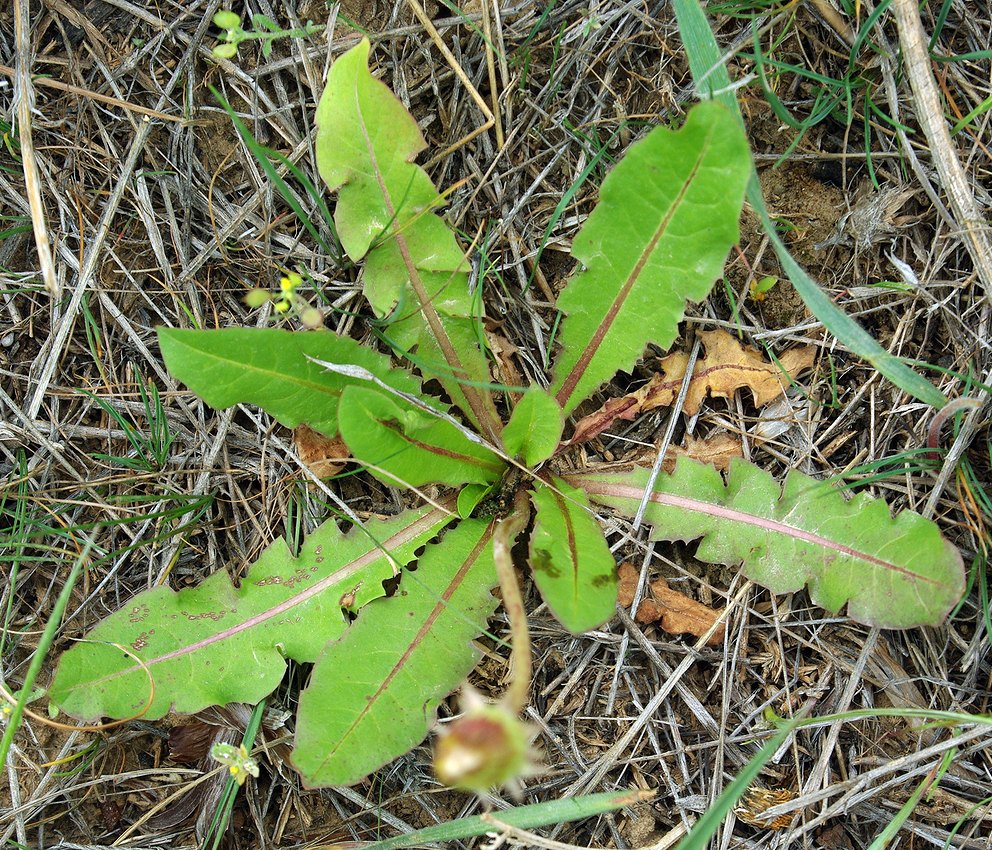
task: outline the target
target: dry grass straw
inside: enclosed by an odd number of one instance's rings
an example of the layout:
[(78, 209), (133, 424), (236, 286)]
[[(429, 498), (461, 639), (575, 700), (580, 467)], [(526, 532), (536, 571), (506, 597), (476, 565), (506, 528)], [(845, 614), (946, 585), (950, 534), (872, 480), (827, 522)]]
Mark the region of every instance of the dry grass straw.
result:
[[(288, 508), (309, 528), (331, 495), (361, 515), (398, 499), (371, 482), (348, 479), (324, 493), (309, 484), (283, 430), (254, 409), (212, 412), (174, 383), (159, 361), (155, 326), (269, 324), (240, 300), (250, 287), (274, 285), (283, 269), (303, 267), (336, 310), (330, 321), (339, 332), (361, 334), (359, 283), (312, 246), (205, 88), (217, 85), (263, 143), (282, 152), (316, 181), (311, 118), (327, 65), (357, 39), (343, 15), (373, 32), (377, 69), (416, 117), (437, 157), (431, 174), (441, 188), (466, 180), (451, 198), (448, 219), (473, 236), (492, 272), (485, 289), (492, 329), (519, 351), (514, 363), (526, 381), (544, 370), (556, 292), (571, 268), (567, 251), (604, 171), (653, 121), (676, 121), (693, 95), (667, 3), (555, 3), (543, 19), (537, 4), (470, 3), (459, 16), (428, 2), (423, 17), (384, 0), (354, 0), (331, 10), (323, 38), (279, 43), (269, 60), (246, 49), (236, 63), (211, 61), (210, 20), (218, 1), (170, 6), (91, 0), (81, 12), (61, 3), (31, 6), (26, 21), (35, 83), (30, 127), (21, 119), (20, 161), (1, 149), (0, 195), (8, 215), (36, 214), (20, 168), (35, 170), (51, 238), (58, 299), (45, 290), (33, 237), (22, 231), (0, 241), (0, 472), (5, 499), (3, 529), (15, 528), (11, 505), (23, 505), (23, 547), (4, 552), (4, 569), (20, 568), (2, 590), (9, 628), (3, 680), (16, 688), (67, 570), (72, 529), (102, 522), (99, 559), (77, 591), (60, 631), (61, 648), (151, 583), (189, 586), (218, 568), (236, 574), (286, 529)], [(566, 636), (542, 608), (531, 614), (536, 675), (529, 716), (541, 731), (549, 769), (527, 789), (527, 802), (618, 786), (660, 787), (656, 806), (552, 831), (551, 841), (605, 847), (664, 846), (683, 833), (757, 749), (765, 708), (821, 714), (881, 705), (987, 712), (990, 675), (989, 641), (974, 594), (944, 628), (881, 634), (810, 607), (803, 594), (771, 598), (729, 571), (699, 567), (689, 549), (648, 545), (640, 529), (615, 527), (615, 553), (727, 613), (727, 643), (715, 648), (643, 630), (626, 615), (580, 641)], [(861, 112), (850, 129), (829, 121), (811, 131), (777, 172), (763, 167), (763, 179), (787, 188), (770, 205), (793, 225), (792, 247), (831, 293), (893, 352), (944, 368), (930, 374), (950, 397), (974, 392), (968, 376), (990, 376), (985, 236), (960, 227), (972, 214), (943, 208), (944, 189), (932, 176), (939, 161), (959, 163), (964, 193), (989, 206), (988, 111), (942, 147), (871, 117), (871, 157), (882, 188), (909, 192), (903, 205), (855, 239), (840, 221), (877, 197), (866, 176)], [(874, 720), (801, 730), (764, 774), (766, 785), (793, 791), (791, 827), (775, 833), (727, 821), (714, 847), (864, 847), (892, 816), (910, 788), (953, 746), (958, 751), (934, 801), (921, 807), (903, 831), (915, 847), (988, 847), (989, 808), (970, 809), (989, 793), (992, 767), (987, 733)], [(759, 414), (741, 397), (676, 424), (675, 436), (729, 430), (742, 436), (748, 457), (781, 475), (790, 468), (857, 481), (869, 464), (922, 446), (930, 413), (845, 355), (780, 284), (762, 304), (746, 299), (748, 281), (779, 271), (760, 234), (747, 226), (726, 278), (737, 308), (719, 288), (686, 325), (727, 326), (774, 347), (801, 340), (822, 348), (822, 370), (778, 414), (784, 425), (773, 441), (754, 440)], [(177, 789), (207, 807), (194, 786), (202, 766), (169, 762), (166, 723), (133, 725), (98, 736), (59, 732), (30, 719), (21, 729), (0, 800), (0, 837), (32, 847), (105, 847)], [(419, 749), (356, 789), (303, 792), (277, 746), (262, 757), (268, 775), (247, 790), (228, 843), (248, 847), (369, 839), (384, 822), (401, 830), (477, 811), (475, 801), (435, 792), (426, 749)], [(897, 506), (927, 511), (966, 552), (985, 552), (987, 516), (967, 507), (968, 492), (954, 468), (964, 455), (987, 485), (989, 460), (983, 412), (962, 429), (940, 478), (911, 464), (870, 486)], [(758, 22), (767, 40), (783, 36), (776, 55), (826, 74), (842, 73), (851, 29), (790, 4)], [(82, 388), (101, 398), (141, 431), (149, 425), (137, 386), (157, 385), (174, 445), (163, 467), (138, 470), (92, 456), (132, 453), (124, 431)], [(950, 107), (964, 116), (986, 96), (990, 61), (982, 58), (930, 66)], [(992, 25), (986, 3), (954, 3), (939, 42), (945, 55), (987, 49)], [(889, 102), (880, 106), (911, 129), (923, 122), (919, 102), (893, 60), (859, 57)], [(760, 164), (774, 159), (791, 142), (753, 87), (742, 91)], [(148, 821), (125, 840), (128, 847), (193, 847), (200, 838), (191, 820)], [(588, 463), (654, 444), (668, 423), (650, 417), (593, 445)], [(290, 27), (326, 15), (321, 3), (251, 6)], [(0, 12), (0, 63), (23, 70), (26, 61), (9, 12)], [(784, 74), (778, 96), (800, 115), (814, 93), (810, 84)], [(744, 20), (721, 18), (720, 42), (746, 49), (751, 36)], [(498, 692), (504, 661), (495, 657), (478, 672), (476, 684)], [(554, 222), (555, 207), (598, 155), (601, 164)], [(273, 703), (290, 708), (306, 671), (294, 670)], [(910, 267), (918, 281), (902, 290), (871, 287)], [(894, 48), (900, 34), (885, 16), (874, 42)], [(1, 119), (13, 125), (19, 99), (6, 98)], [(751, 70), (746, 59), (732, 59), (738, 76)], [(200, 514), (190, 504), (198, 496), (212, 499)]]

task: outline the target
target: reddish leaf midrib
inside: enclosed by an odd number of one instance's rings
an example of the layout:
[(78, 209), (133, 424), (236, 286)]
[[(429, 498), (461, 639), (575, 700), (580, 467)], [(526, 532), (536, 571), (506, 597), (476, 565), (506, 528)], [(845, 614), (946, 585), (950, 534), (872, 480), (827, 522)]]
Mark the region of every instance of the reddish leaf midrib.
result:
[[(780, 534), (822, 547), (903, 575), (913, 580), (927, 583), (939, 587), (939, 581), (912, 571), (906, 568), (814, 533), (774, 520), (769, 519), (735, 509), (690, 498), (662, 493), (652, 493), (649, 498), (650, 502), (664, 506), (678, 508), (730, 521), (737, 521), (773, 533)], [(580, 486), (587, 494), (629, 499), (639, 501), (643, 494), (643, 489), (622, 485), (614, 485), (585, 479)]]
[(699, 169), (708, 149), (708, 143), (702, 146), (690, 172), (684, 180), (677, 195), (649, 240), (606, 314), (582, 352), (555, 398), (564, 409), (568, 410), (568, 402), (585, 371), (615, 323), (620, 312), (653, 253), (680, 207)]
[(467, 575), (474, 565), (491, 537), (491, 528), (482, 536), (442, 593), (414, 637), (371, 696), (366, 701), (363, 707), (311, 774), (317, 777), (325, 766), (342, 746), (346, 744), (373, 708), (388, 690), (390, 685), (405, 667), (416, 650), (423, 644), (424, 640), (442, 614), (449, 609), (450, 600), (454, 594), (463, 584)]

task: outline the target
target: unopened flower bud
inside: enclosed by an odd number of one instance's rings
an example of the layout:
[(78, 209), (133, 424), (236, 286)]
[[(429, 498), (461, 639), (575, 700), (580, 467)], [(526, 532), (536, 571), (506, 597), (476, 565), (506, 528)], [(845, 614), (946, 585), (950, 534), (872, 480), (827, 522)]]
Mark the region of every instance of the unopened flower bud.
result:
[(482, 793), (496, 787), (514, 783), (530, 766), (527, 726), (503, 704), (474, 704), (462, 715), (443, 728), (435, 747), (434, 766), (437, 777), (446, 785), (463, 790)]

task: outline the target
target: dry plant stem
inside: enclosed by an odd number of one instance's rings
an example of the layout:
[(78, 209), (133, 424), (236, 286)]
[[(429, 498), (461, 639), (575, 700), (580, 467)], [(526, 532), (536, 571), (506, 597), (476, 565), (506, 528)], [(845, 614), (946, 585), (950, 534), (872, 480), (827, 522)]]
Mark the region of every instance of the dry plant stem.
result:
[[(677, 691), (687, 704), (698, 700), (682, 680), (689, 669), (698, 662), (697, 653), (721, 623), (726, 622), (729, 614), (744, 604), (754, 585), (748, 580), (742, 586), (707, 633), (697, 640), (694, 646), (695, 652), (686, 655), (676, 668), (672, 669), (654, 652), (658, 666), (667, 676), (663, 685), (643, 707), (637, 717), (617, 740), (585, 773), (566, 788), (564, 796), (587, 793), (602, 780), (648, 723), (655, 717), (657, 711), (673, 692)], [(618, 607), (617, 614), (636, 641), (643, 633), (623, 608)], [(695, 717), (720, 734), (719, 727), (704, 710)], [(650, 656), (653, 649), (645, 637), (645, 643), (641, 646)]]
[[(77, 95), (109, 105), (114, 106), (166, 121), (181, 123), (186, 119), (125, 101), (54, 79), (39, 77), (33, 81), (36, 85), (54, 89)], [(7, 66), (0, 64), (0, 74), (16, 79), (17, 71)]]
[(588, 850), (586, 848), (549, 839), (527, 830), (515, 827), (500, 820), (490, 813), (484, 813), (480, 816), (483, 821), (492, 824), (495, 829), (499, 831), (499, 838), (504, 840), (508, 838), (518, 846), (524, 846), (546, 850)]
[(127, 158), (123, 166), (118, 182), (104, 206), (104, 211), (95, 237), (91, 241), (71, 297), (68, 304), (56, 323), (53, 318), (53, 334), (46, 343), (39, 361), (42, 365), (33, 394), (27, 408), (27, 416), (32, 419), (37, 417), (52, 379), (59, 366), (64, 348), (75, 325), (75, 318), (85, 294), (91, 285), (99, 264), (104, 257), (103, 248), (113, 220), (126, 190), (138, 159), (153, 127), (147, 116), (140, 123)]
[(521, 488), (514, 497), (512, 511), (507, 517), (497, 522), (493, 534), (493, 544), (494, 560), (502, 594), (504, 607), (509, 621), (511, 638), (510, 681), (503, 698), (509, 709), (515, 713), (523, 712), (529, 699), (532, 667), (531, 647), (526, 612), (514, 569), (512, 557), (512, 548), (516, 539), (526, 526), (530, 517), (530, 503), (527, 491)]
[(34, 91), (30, 75), (31, 55), (29, 16), (29, 0), (16, 0), (14, 8), (16, 55), (15, 89), (14, 98), (17, 105), (17, 118), (22, 164), (40, 270), (46, 290), (53, 299), (59, 298), (59, 290), (47, 230), (46, 215), (41, 196), (39, 173), (35, 157), (31, 132), (31, 121), (34, 104)]
[(406, 0), (409, 6), (454, 72), (487, 119), (484, 123), (431, 159), (430, 164), (441, 160), (496, 124), (495, 117), (485, 100), (474, 87), (455, 57), (447, 47), (433, 23), (418, 0)]
[(945, 121), (943, 108), (931, 71), (924, 30), (915, 0), (892, 0), (891, 9), (896, 22), (906, 69), (915, 98), (917, 119), (926, 136), (932, 157), (956, 219), (958, 228), (964, 231), (965, 242), (984, 290), (986, 299), (992, 298), (992, 245), (973, 195), (969, 189), (966, 175), (955, 153), (955, 148)]
[(811, 4), (816, 10), (819, 15), (833, 27), (840, 37), (849, 44), (853, 44), (855, 37), (850, 25), (841, 16), (830, 4), (827, 0), (811, 0)]
[(488, 76), (490, 87), (490, 94), (492, 101), (492, 111), (497, 145), (497, 149), (503, 149), (505, 142), (504, 133), (499, 111), (499, 87), (497, 82), (493, 46), (493, 31), (490, 10), (484, 2), (481, 7), (483, 28), (486, 45), (486, 56)]

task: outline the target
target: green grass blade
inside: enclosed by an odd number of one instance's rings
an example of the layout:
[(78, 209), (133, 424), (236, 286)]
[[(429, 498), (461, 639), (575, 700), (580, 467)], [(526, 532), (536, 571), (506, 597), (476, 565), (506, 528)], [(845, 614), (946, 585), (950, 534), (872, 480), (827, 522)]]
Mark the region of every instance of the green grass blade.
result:
[[(221, 106), (227, 113), (246, 146), (273, 185), (292, 210), (302, 225), (323, 251), (332, 257), (337, 265), (341, 265), (343, 257), (333, 219), (320, 194), (309, 180), (285, 156), (262, 145), (256, 141), (248, 128), (219, 91), (210, 86), (211, 92)], [(306, 191), (317, 204), (318, 208), (333, 236), (334, 244), (328, 243), (311, 220), (311, 216), (302, 207), (287, 183), (272, 164), (272, 159), (279, 161), (302, 183)]]
[(790, 721), (782, 726), (775, 736), (768, 740), (756, 756), (750, 760), (733, 782), (722, 792), (713, 805), (705, 812), (686, 837), (678, 846), (677, 850), (706, 850), (709, 846), (710, 840), (730, 813), (739, 799), (758, 776), (763, 767), (783, 744), (798, 725), (798, 721)]
[(467, 817), (412, 832), (406, 835), (368, 844), (369, 850), (403, 850), (433, 843), (448, 847), (448, 843), (500, 831), (494, 821), (519, 829), (530, 829), (589, 818), (648, 800), (643, 791), (615, 791), (518, 807), (491, 815)]
[(93, 536), (89, 536), (73, 565), (52, 610), (26, 672), (18, 700), (9, 714), (3, 736), (0, 740), (0, 765), (7, 765), (10, 747), (19, 728), (25, 707), (33, 696), (34, 684), (40, 673), (48, 652), (54, 640), (73, 592), (75, 585), (82, 573), (94, 544)]

